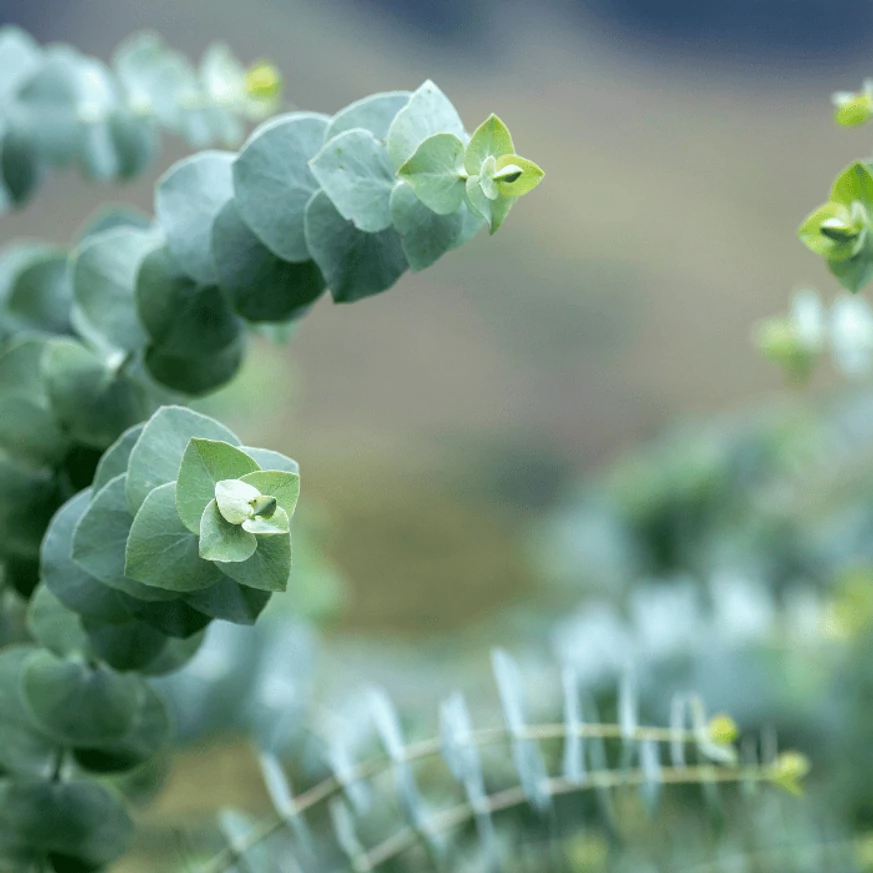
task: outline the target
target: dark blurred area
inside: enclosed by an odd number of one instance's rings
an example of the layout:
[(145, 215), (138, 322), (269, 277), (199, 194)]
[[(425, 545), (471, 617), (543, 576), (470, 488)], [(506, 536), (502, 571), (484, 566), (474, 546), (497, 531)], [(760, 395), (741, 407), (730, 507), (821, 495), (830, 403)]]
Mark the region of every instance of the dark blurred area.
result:
[[(834, 14), (834, 6), (814, 0), (737, 0), (729, 4), (709, 3), (686, 0), (555, 0), (537, 5), (538, 10), (560, 10), (576, 28), (598, 27), (611, 37), (630, 40), (638, 50), (680, 52), (695, 58), (713, 60), (721, 58), (740, 63), (755, 62), (765, 65), (784, 64), (790, 67), (809, 64), (821, 68), (838, 67), (848, 59), (862, 57), (869, 48), (873, 29), (873, 7), (864, 0), (847, 0), (839, 5), (839, 14)], [(394, 25), (422, 39), (441, 42), (447, 50), (471, 47), (488, 50), (487, 34), (494, 20), (508, 14), (510, 27), (513, 19), (519, 20), (519, 11), (498, 0), (442, 0), (436, 3), (419, 0), (332, 0), (339, 15), (343, 6), (358, 7), (375, 16), (388, 17)], [(53, 31), (64, 4), (48, 2), (36, 5), (7, 1), (3, 11), (8, 20), (22, 25), (42, 41), (57, 38)]]

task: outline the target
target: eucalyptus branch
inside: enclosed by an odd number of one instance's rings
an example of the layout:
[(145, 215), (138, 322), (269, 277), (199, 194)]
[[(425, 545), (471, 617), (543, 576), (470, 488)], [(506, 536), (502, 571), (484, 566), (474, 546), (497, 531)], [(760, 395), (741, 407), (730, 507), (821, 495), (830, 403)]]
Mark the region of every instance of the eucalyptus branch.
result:
[[(245, 356), (248, 326), (296, 321), (328, 288), (336, 302), (352, 302), (388, 289), (409, 268), (424, 269), (487, 226), (494, 233), (517, 200), (540, 182), (543, 171), (517, 153), (507, 127), (493, 114), (470, 136), (449, 99), (429, 80), (420, 89), (371, 95), (332, 115), (293, 111), (261, 124), (238, 152), (207, 150), (177, 163), (157, 183), (154, 222), (122, 209), (94, 217), (69, 249), (23, 242), (0, 251), (0, 558), (4, 582), (27, 602), (27, 627), (35, 643), (0, 651), (0, 768), (12, 775), (0, 785), (0, 840), (28, 862), (55, 853), (91, 870), (105, 866), (123, 852), (133, 826), (121, 800), (95, 778), (53, 780), (63, 759), (89, 774), (124, 773), (149, 760), (167, 740), (171, 728), (163, 704), (144, 677), (175, 671), (194, 655), (205, 627), (214, 619), (252, 625), (275, 593), (286, 590), (291, 581), (291, 523), (300, 489), (297, 462), (274, 451), (247, 446), (218, 422), (173, 403), (212, 392), (234, 378)], [(125, 178), (141, 170), (153, 152), (156, 127), (172, 130), (198, 145), (241, 141), (243, 121), (260, 119), (277, 105), (279, 74), (266, 62), (244, 69), (223, 45), (210, 48), (198, 70), (152, 34), (136, 35), (117, 51), (111, 67), (64, 46), (42, 49), (18, 29), (0, 28), (0, 201), (24, 202), (46, 167), (76, 162), (93, 178)]]
[[(292, 818), (301, 816), (309, 809), (336, 796), (351, 785), (372, 779), (402, 763), (407, 764), (444, 754), (443, 743), (438, 737), (412, 743), (397, 751), (396, 757), (371, 758), (352, 766), (339, 777), (335, 775), (327, 778), (293, 799), (293, 806), (240, 838), (204, 866), (198, 873), (223, 873), (238, 854), (248, 852), (287, 826)], [(465, 736), (466, 743), (477, 748), (500, 743), (574, 738), (589, 739), (618, 739), (628, 742), (653, 742), (672, 745), (678, 742), (699, 747), (708, 741), (723, 749), (728, 748), (697, 728), (692, 730), (639, 726), (630, 731), (617, 724), (583, 723), (569, 728), (565, 723), (528, 725), (516, 732), (502, 726), (474, 729)], [(774, 770), (759, 765), (748, 767), (715, 767), (708, 765), (696, 767), (678, 767), (660, 770), (668, 784), (675, 774), (716, 774), (716, 782), (722, 773), (727, 781), (737, 778), (738, 773), (769, 772), (771, 780)], [(594, 771), (585, 775), (585, 787), (609, 787), (609, 780), (628, 776), (628, 772)], [(563, 793), (561, 786), (578, 785), (565, 779), (549, 779), (546, 784), (550, 793)], [(501, 803), (503, 798), (513, 798), (518, 791), (524, 799), (529, 796), (519, 787), (492, 796), (489, 802)], [(478, 809), (467, 803), (445, 815), (457, 815), (459, 810), (468, 810), (468, 818), (480, 811), (490, 811), (489, 805)], [(409, 828), (411, 835), (419, 832), (414, 828)]]
[[(491, 814), (529, 803), (530, 799), (523, 786), (514, 786), (486, 796), (475, 805), (467, 801), (432, 816), (418, 828), (406, 827), (360, 856), (351, 858), (355, 871), (369, 871), (418, 844), (422, 837), (433, 837), (469, 822), (482, 813)], [(773, 781), (772, 766), (762, 765), (729, 766), (707, 764), (695, 766), (662, 768), (658, 773), (657, 782), (664, 785), (743, 782), (749, 783)], [(640, 786), (652, 781), (652, 774), (640, 769), (589, 771), (582, 783), (570, 781), (563, 777), (550, 777), (544, 781), (543, 790), (552, 797), (591, 790)], [(198, 873), (223, 873), (237, 861), (289, 823), (286, 815), (253, 830), (247, 836), (237, 839), (209, 862), (198, 869)], [(343, 784), (334, 778), (325, 780), (296, 799), (293, 815), (301, 815), (313, 806), (329, 799), (343, 789)], [(413, 761), (439, 752), (439, 748), (426, 748), (424, 743), (410, 747), (405, 760)], [(594, 729), (587, 737), (619, 736), (616, 725), (590, 725)], [(529, 738), (560, 737), (559, 724), (532, 731)], [(379, 772), (373, 761), (366, 766), (355, 768), (355, 778), (371, 778)], [(494, 731), (483, 730), (470, 740), (478, 744), (494, 742)], [(651, 729), (642, 729), (634, 739), (651, 738)], [(661, 742), (675, 741), (676, 736), (665, 736), (666, 732), (659, 732)], [(688, 743), (695, 738), (685, 735), (681, 738)], [(501, 739), (508, 739), (504, 731)]]
[[(665, 768), (659, 773), (658, 782), (665, 785), (744, 782), (748, 783), (768, 781), (770, 777), (767, 769), (759, 765), (732, 767), (707, 765), (694, 767)], [(584, 784), (570, 782), (561, 777), (552, 777), (545, 781), (543, 790), (553, 797), (599, 789), (612, 789), (644, 785), (651, 780), (651, 775), (641, 770), (623, 771), (590, 771)], [(360, 859), (353, 859), (357, 870), (372, 870), (416, 845), (420, 835), (408, 827), (371, 849)], [(427, 824), (426, 831), (431, 838), (448, 830), (456, 828), (473, 820), (480, 811), (468, 802), (434, 815)], [(515, 786), (487, 796), (480, 809), (489, 814), (508, 810), (528, 803), (529, 799), (522, 786)]]

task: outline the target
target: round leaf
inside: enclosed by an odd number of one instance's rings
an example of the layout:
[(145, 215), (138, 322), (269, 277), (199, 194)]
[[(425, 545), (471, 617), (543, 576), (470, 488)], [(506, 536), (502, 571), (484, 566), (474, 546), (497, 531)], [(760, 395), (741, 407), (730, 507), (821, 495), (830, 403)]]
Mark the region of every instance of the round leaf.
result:
[(242, 325), (231, 310), (218, 287), (213, 285), (201, 285), (181, 271), (164, 247), (148, 253), (142, 260), (137, 276), (135, 291), (138, 315), (154, 345), (166, 354), (190, 357), (209, 355), (224, 351), (240, 337)]
[[(58, 745), (41, 731), (24, 701), (22, 690), (23, 672), (28, 659), (37, 651), (32, 645), (11, 646), (0, 651), (0, 765), (13, 775), (49, 775)], [(0, 809), (4, 809), (0, 802)]]
[(257, 548), (258, 542), (254, 534), (226, 520), (219, 511), (216, 501), (212, 499), (202, 514), (199, 538), (199, 553), (201, 558), (212, 561), (231, 562), (242, 562), (251, 557)]
[(28, 604), (27, 613), (27, 625), (32, 638), (60, 657), (89, 651), (88, 639), (79, 620), (79, 616), (55, 597), (47, 586), (43, 584), (37, 587)]
[(84, 747), (92, 746), (121, 738), (131, 727), (141, 699), (141, 680), (122, 676), (102, 666), (91, 667), (79, 661), (60, 659), (44, 651), (39, 651), (29, 657), (24, 667), (23, 688), (26, 702), (44, 732), (49, 736), (66, 745)]
[(465, 140), (466, 136), (461, 119), (454, 107), (443, 93), (432, 81), (428, 80), (415, 91), (405, 107), (399, 111), (388, 130), (387, 147), (392, 166), (398, 168), (410, 158), (423, 140), (437, 133), (452, 133)]
[(66, 606), (81, 615), (109, 622), (125, 621), (130, 615), (118, 593), (103, 585), (72, 560), (72, 544), (73, 532), (82, 515), (89, 505), (92, 489), (86, 489), (67, 501), (53, 516), (43, 539), (41, 547), (41, 580), (52, 593)]
[(159, 749), (167, 743), (170, 733), (170, 724), (166, 709), (161, 699), (152, 688), (146, 685), (144, 689), (144, 699), (138, 710), (131, 728), (121, 739), (90, 749), (86, 748), (76, 749), (74, 755), (77, 764), (87, 770), (98, 773), (121, 772), (132, 769), (147, 761), (154, 756)]
[(33, 75), (37, 72), (43, 60), (43, 52), (37, 42), (25, 31), (13, 25), (5, 25), (0, 30), (0, 103), (4, 103), (11, 98), (20, 87)]
[(51, 410), (42, 377), (42, 359), (47, 345), (44, 339), (20, 334), (7, 343), (0, 352), (0, 446), (12, 455), (40, 466), (47, 464), (57, 465), (69, 450), (69, 440), (59, 429)]
[(25, 267), (41, 259), (44, 255), (53, 251), (52, 247), (47, 245), (29, 242), (18, 242), (4, 246), (0, 254), (0, 306), (4, 306), (10, 294), (16, 278)]
[(200, 558), (197, 537), (188, 530), (181, 521), (176, 510), (176, 482), (169, 482), (151, 491), (137, 512), (127, 541), (125, 575), (136, 581), (169, 591), (182, 592), (194, 591), (209, 587), (219, 581), (220, 574), (215, 565)]
[(14, 130), (8, 130), (0, 141), (0, 179), (4, 193), (13, 203), (22, 204), (26, 202), (40, 183), (44, 170), (38, 154), (33, 148), (29, 138)]
[(156, 487), (177, 480), (183, 455), (192, 437), (211, 439), (239, 445), (239, 440), (230, 430), (208, 417), (181, 406), (166, 406), (158, 410), (147, 422), (130, 454), (126, 492), (129, 509), (135, 514), (148, 493)]
[(279, 507), (285, 511), (289, 519), (293, 516), (299, 496), (300, 488), (300, 476), (292, 472), (273, 470), (265, 470), (242, 475), (241, 481), (256, 488), (261, 494), (275, 497)]
[[(163, 633), (180, 641), (188, 641), (202, 630), (210, 622), (210, 617), (200, 612), (180, 597), (172, 601), (148, 602), (125, 595), (121, 595), (130, 614), (156, 628)], [(183, 658), (178, 663), (183, 663), (189, 656), (186, 649), (182, 649)], [(153, 664), (141, 671), (144, 672), (157, 668)], [(177, 662), (170, 659), (170, 665)], [(175, 654), (178, 658), (178, 649)]]
[(73, 560), (96, 579), (108, 586), (136, 598), (148, 601), (160, 601), (173, 599), (174, 594), (127, 578), (124, 572), (127, 541), (133, 521), (126, 500), (126, 474), (121, 474), (111, 480), (93, 496), (91, 502), (82, 515), (73, 533), (72, 552)]
[(147, 336), (138, 319), (134, 295), (136, 276), (141, 260), (156, 244), (155, 235), (151, 232), (133, 227), (117, 227), (88, 237), (72, 256), (72, 281), (74, 298), (82, 314), (93, 328), (112, 346), (129, 351), (137, 350), (146, 344)]
[(320, 190), (311, 199), (306, 209), (306, 239), (313, 258), (324, 275), (335, 302), (352, 302), (381, 292), (391, 287), (406, 269), (407, 263), (398, 234), (392, 228), (378, 233), (365, 233), (353, 227), (337, 210), (328, 196)]
[(392, 221), (400, 237), (404, 253), (412, 270), (421, 270), (430, 266), (444, 254), (456, 245), (465, 225), (465, 217), (470, 214), (465, 204), (456, 212), (446, 215), (438, 215), (426, 206), (416, 195), (408, 183), (400, 182), (393, 190), (391, 199)]
[(159, 36), (151, 30), (133, 34), (118, 47), (113, 57), (113, 65), (130, 105), (143, 108), (151, 114), (165, 127), (180, 132), (184, 129), (186, 117), (192, 111), (184, 105), (183, 97), (198, 91), (196, 72), (185, 56), (166, 47)]
[(43, 853), (58, 853), (77, 860), (80, 869), (94, 869), (108, 864), (124, 853), (133, 834), (133, 825), (120, 798), (106, 787), (90, 780), (74, 779), (67, 781), (22, 780), (10, 783), (3, 796), (4, 822), (24, 844), (36, 847)]
[(397, 91), (373, 94), (354, 102), (334, 115), (325, 132), (325, 142), (348, 130), (359, 128), (369, 131), (376, 139), (385, 140), (392, 122), (398, 113), (409, 101), (412, 92), (404, 91)]
[(267, 591), (260, 591), (241, 585), (225, 576), (220, 582), (206, 590), (185, 595), (185, 601), (201, 612), (213, 618), (243, 625), (253, 625), (272, 595)]
[(216, 566), (220, 567), (223, 573), (240, 584), (251, 588), (268, 591), (282, 591), (286, 590), (291, 567), (291, 544), (290, 535), (259, 537), (257, 549), (248, 560), (237, 563), (217, 562)]
[(146, 368), (151, 376), (162, 385), (171, 390), (194, 397), (204, 396), (222, 387), (232, 380), (242, 365), (245, 349), (244, 337), (220, 352), (210, 355), (203, 355), (194, 357), (167, 353), (158, 348), (151, 348), (146, 352), (145, 362)]
[(31, 141), (33, 149), (45, 160), (56, 165), (64, 165), (78, 157), (83, 132), (83, 109), (94, 119), (104, 118), (117, 102), (117, 92), (111, 73), (104, 63), (94, 58), (88, 58), (69, 47), (59, 46), (45, 52), (45, 62), (34, 76), (29, 79), (17, 93), (15, 120)]
[(55, 333), (68, 333), (70, 328), (70, 308), (72, 300), (72, 289), (69, 276), (67, 255), (63, 252), (50, 252), (34, 259), (17, 274), (6, 303), (7, 309), (23, 327)]
[(462, 178), (464, 147), (463, 143), (455, 134), (434, 134), (422, 141), (414, 153), (400, 168), (397, 173), (398, 177), (409, 184), (416, 195), (428, 208), (440, 215), (446, 215), (459, 211), (464, 198), (464, 182)]
[(84, 620), (84, 628), (94, 654), (117, 671), (138, 671), (159, 657), (167, 643), (167, 637), (153, 626), (131, 617), (128, 622), (115, 624), (98, 623), (88, 620)]
[(302, 262), (311, 260), (304, 231), (304, 215), (307, 203), (318, 186), (307, 163), (322, 147), (328, 120), (325, 116), (312, 113), (291, 113), (272, 120), (256, 129), (232, 166), (235, 203), (243, 220), (269, 249), (282, 259), (293, 262)]
[(324, 279), (314, 262), (290, 263), (279, 258), (262, 243), (240, 216), (234, 201), (230, 201), (220, 212), (213, 227), (213, 248), (219, 285), (228, 297), (235, 312), (250, 322), (279, 322), (288, 320), (301, 313), (322, 294), (326, 287)]
[(139, 387), (123, 374), (117, 374), (84, 345), (74, 339), (56, 338), (48, 342), (42, 361), (46, 387), (56, 419), (64, 430), (80, 443), (97, 448), (106, 448), (122, 433), (144, 417), (148, 411), (147, 401)]
[(233, 197), (232, 164), (235, 156), (230, 152), (206, 151), (180, 161), (168, 170), (157, 183), (155, 205), (156, 216), (164, 232), (167, 247), (180, 268), (189, 276), (202, 284), (212, 284), (218, 279), (212, 254), (212, 226), (221, 208)]
[(222, 480), (234, 480), (259, 469), (257, 463), (242, 450), (225, 442), (195, 438), (191, 439), (183, 456), (178, 476), (176, 495), (179, 516), (188, 529), (197, 534), (201, 534), (201, 518), (206, 507), (216, 496), (216, 484)]
[(118, 107), (111, 112), (108, 120), (109, 134), (116, 153), (116, 175), (121, 180), (128, 180), (138, 175), (146, 169), (158, 152), (158, 130), (154, 119), (136, 113), (125, 107)]
[(367, 130), (353, 129), (340, 134), (327, 142), (310, 162), (310, 168), (318, 183), (343, 217), (350, 221), (360, 230), (370, 233), (386, 230), (391, 224), (389, 203), (391, 191), (395, 181), (394, 174), (385, 146)]

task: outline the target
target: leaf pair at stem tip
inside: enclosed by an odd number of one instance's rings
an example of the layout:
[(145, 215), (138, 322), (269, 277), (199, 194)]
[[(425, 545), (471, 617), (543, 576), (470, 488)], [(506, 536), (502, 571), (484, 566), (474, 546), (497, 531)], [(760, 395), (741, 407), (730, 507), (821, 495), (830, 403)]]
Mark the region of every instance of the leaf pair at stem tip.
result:
[(423, 204), (439, 215), (454, 213), (465, 199), (470, 209), (487, 221), (492, 234), (501, 226), (515, 200), (538, 185), (545, 174), (538, 165), (516, 154), (509, 130), (497, 116), (492, 114), (474, 133), (467, 145), (454, 133), (437, 133), (423, 140), (409, 159), (404, 162), (397, 171), (397, 176), (410, 185)]

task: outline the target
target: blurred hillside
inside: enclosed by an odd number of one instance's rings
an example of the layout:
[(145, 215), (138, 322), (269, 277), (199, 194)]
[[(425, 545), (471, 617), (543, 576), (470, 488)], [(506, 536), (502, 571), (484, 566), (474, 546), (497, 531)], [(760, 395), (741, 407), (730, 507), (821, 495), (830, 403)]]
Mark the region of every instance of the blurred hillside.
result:
[[(533, 584), (517, 566), (518, 529), (528, 514), (549, 502), (570, 474), (599, 465), (677, 416), (700, 415), (780, 396), (779, 375), (750, 348), (749, 330), (756, 319), (784, 308), (789, 292), (801, 282), (833, 290), (822, 263), (799, 245), (792, 229), (824, 196), (837, 169), (868, 150), (868, 132), (838, 130), (831, 122), (829, 94), (856, 86), (873, 68), (848, 52), (808, 66), (805, 72), (746, 55), (708, 54), (705, 41), (684, 52), (661, 37), (651, 43), (597, 14), (585, 20), (570, 9), (551, 13), (522, 4), (472, 4), (460, 43), (408, 32), (381, 6), (254, 0), (244, 5), (206, 0), (136, 4), (128, 0), (82, 0), (18, 13), (13, 3), (4, 18), (29, 27), (41, 41), (65, 40), (104, 58), (131, 30), (154, 26), (175, 46), (197, 56), (213, 39), (227, 40), (242, 58), (271, 57), (285, 73), (288, 99), (301, 107), (331, 111), (372, 91), (415, 87), (430, 76), (451, 96), (471, 130), (493, 109), (508, 122), (520, 150), (546, 168), (547, 181), (515, 210), (500, 235), (480, 238), (423, 275), (408, 275), (391, 292), (349, 309), (322, 302), (305, 321), (290, 351), (269, 350), (250, 367), (249, 398), (233, 426), (302, 460), (308, 495), (318, 496), (335, 516), (340, 561), (362, 581), (355, 607), (358, 622), (426, 630), (489, 612), (497, 599), (526, 590)], [(183, 152), (169, 143), (152, 178), (123, 189), (90, 188), (72, 175), (55, 178), (23, 213), (2, 219), (2, 240), (29, 234), (65, 240), (95, 205), (112, 196), (150, 208), (153, 178)], [(278, 404), (263, 394), (265, 361), (287, 371), (287, 403)], [(409, 589), (408, 604), (386, 619), (385, 604)], [(430, 502), (426, 514), (412, 512), (424, 493)], [(460, 593), (447, 607), (445, 585)]]

